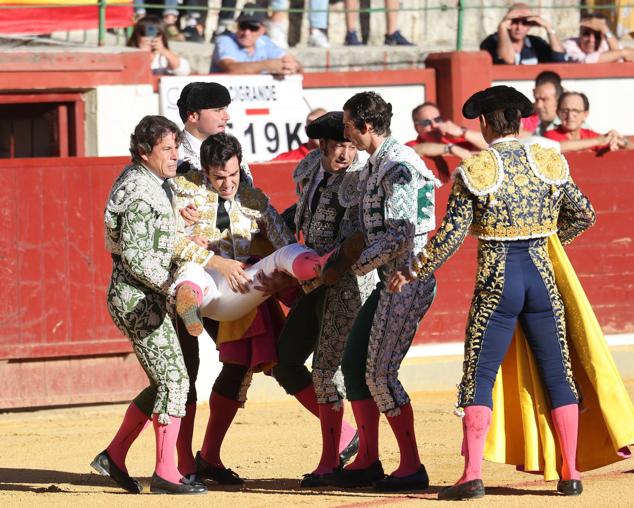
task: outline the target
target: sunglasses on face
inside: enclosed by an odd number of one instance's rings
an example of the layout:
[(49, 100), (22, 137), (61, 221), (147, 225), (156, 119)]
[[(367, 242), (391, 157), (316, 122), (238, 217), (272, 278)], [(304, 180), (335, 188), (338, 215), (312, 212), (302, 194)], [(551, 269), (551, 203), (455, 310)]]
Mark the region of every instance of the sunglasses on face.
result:
[(260, 29), (260, 25), (256, 24), (246, 23), (239, 23), (238, 25), (238, 29), (242, 31), (250, 31), (254, 32), (259, 30)]
[(426, 119), (415, 121), (414, 124), (419, 126), (426, 127), (431, 126), (435, 123), (441, 123), (443, 120), (442, 116), (437, 116), (437, 117), (430, 119)]
[(587, 37), (594, 36), (596, 40), (596, 38), (600, 38), (601, 34), (600, 32), (595, 31), (591, 29), (582, 29), (579, 34), (583, 37)]
[(533, 26), (534, 22), (533, 21), (529, 21), (528, 18), (515, 18), (511, 20), (511, 24), (519, 24), (525, 26)]

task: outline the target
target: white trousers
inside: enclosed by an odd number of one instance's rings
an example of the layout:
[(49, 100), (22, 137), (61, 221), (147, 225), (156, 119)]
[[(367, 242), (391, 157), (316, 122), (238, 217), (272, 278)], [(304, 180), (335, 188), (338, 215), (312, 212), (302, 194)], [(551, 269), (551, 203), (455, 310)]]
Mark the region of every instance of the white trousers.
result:
[[(232, 290), (223, 276), (214, 270), (206, 268), (194, 263), (185, 263), (176, 271), (175, 286), (187, 281), (196, 284), (202, 291), (201, 316), (220, 321), (231, 321), (241, 318), (266, 300), (270, 295), (257, 290), (251, 287), (248, 293), (239, 293)], [(253, 281), (256, 274), (261, 270), (266, 275), (270, 275), (276, 270), (280, 270), (298, 278), (293, 269), (293, 265), (297, 258), (301, 256), (317, 259), (318, 257), (315, 251), (299, 244), (290, 244), (276, 251), (245, 269), (248, 278)]]

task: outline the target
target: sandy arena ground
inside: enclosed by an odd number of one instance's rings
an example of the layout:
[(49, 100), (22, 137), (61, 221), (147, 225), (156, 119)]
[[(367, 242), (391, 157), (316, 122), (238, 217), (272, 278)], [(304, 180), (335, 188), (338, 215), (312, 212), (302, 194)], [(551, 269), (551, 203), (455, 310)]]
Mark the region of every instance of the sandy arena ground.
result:
[[(118, 405), (0, 414), (0, 506), (111, 507), (115, 506), (260, 507), (302, 506), (357, 507), (399, 506), (404, 508), (434, 502), (439, 488), (454, 481), (461, 473), (462, 461), (458, 454), (461, 436), (459, 421), (451, 412), (453, 393), (415, 393), (413, 399), (419, 448), (432, 483), (428, 492), (387, 495), (369, 489), (348, 491), (331, 488), (307, 490), (298, 488), (298, 479), (317, 463), (320, 447), (318, 422), (291, 400), (284, 402), (251, 402), (240, 412), (227, 437), (223, 451), (223, 462), (248, 480), (244, 489), (232, 489), (212, 485), (207, 495), (181, 497), (125, 494), (106, 478), (91, 474), (89, 464), (95, 455), (105, 447), (120, 422), (125, 406)], [(470, 501), (471, 505), (508, 507), (559, 506), (615, 507), (634, 506), (634, 462), (629, 460), (584, 474), (584, 494), (578, 498), (567, 498), (554, 495), (555, 483), (544, 483), (540, 476), (518, 473), (511, 466), (485, 463), (483, 471), (488, 494), (483, 499)], [(128, 470), (140, 479), (147, 491), (152, 472), (154, 448), (153, 433), (149, 427), (133, 447), (128, 458)], [(381, 447), (384, 468), (388, 472), (396, 467), (398, 459), (397, 445), (386, 422), (382, 418)], [(208, 414), (207, 405), (198, 408), (194, 442), (201, 443)], [(627, 383), (630, 395), (634, 394), (634, 380)], [(352, 416), (347, 407), (347, 419)]]

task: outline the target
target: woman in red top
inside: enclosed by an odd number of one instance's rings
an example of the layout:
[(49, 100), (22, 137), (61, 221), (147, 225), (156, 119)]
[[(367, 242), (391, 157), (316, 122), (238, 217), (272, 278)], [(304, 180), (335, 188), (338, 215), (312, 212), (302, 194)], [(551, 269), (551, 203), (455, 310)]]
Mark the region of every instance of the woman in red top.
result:
[(557, 128), (544, 133), (544, 137), (560, 142), (562, 152), (589, 149), (597, 151), (614, 151), (626, 147), (628, 143), (627, 139), (615, 130), (611, 130), (604, 136), (592, 130), (582, 127), (589, 114), (589, 101), (585, 94), (578, 92), (565, 92), (560, 97), (558, 103), (558, 113), (561, 123)]

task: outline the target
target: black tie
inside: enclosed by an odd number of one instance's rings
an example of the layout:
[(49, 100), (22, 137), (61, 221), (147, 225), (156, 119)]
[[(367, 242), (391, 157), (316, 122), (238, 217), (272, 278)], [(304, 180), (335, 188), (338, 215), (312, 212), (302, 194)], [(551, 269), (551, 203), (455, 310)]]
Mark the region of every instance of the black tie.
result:
[(316, 187), (313, 194), (310, 207), (311, 213), (314, 213), (318, 205), (321, 193), (324, 187), (326, 186), (328, 179), (331, 175), (330, 173), (324, 172), (323, 178)]
[(216, 222), (216, 226), (220, 231), (224, 231), (226, 229), (230, 227), (230, 220), (229, 215), (225, 207), (226, 200), (219, 197), (218, 200), (217, 218)]
[(172, 191), (170, 184), (168, 180), (164, 180), (162, 184), (162, 187), (170, 203), (172, 203), (173, 194)]

